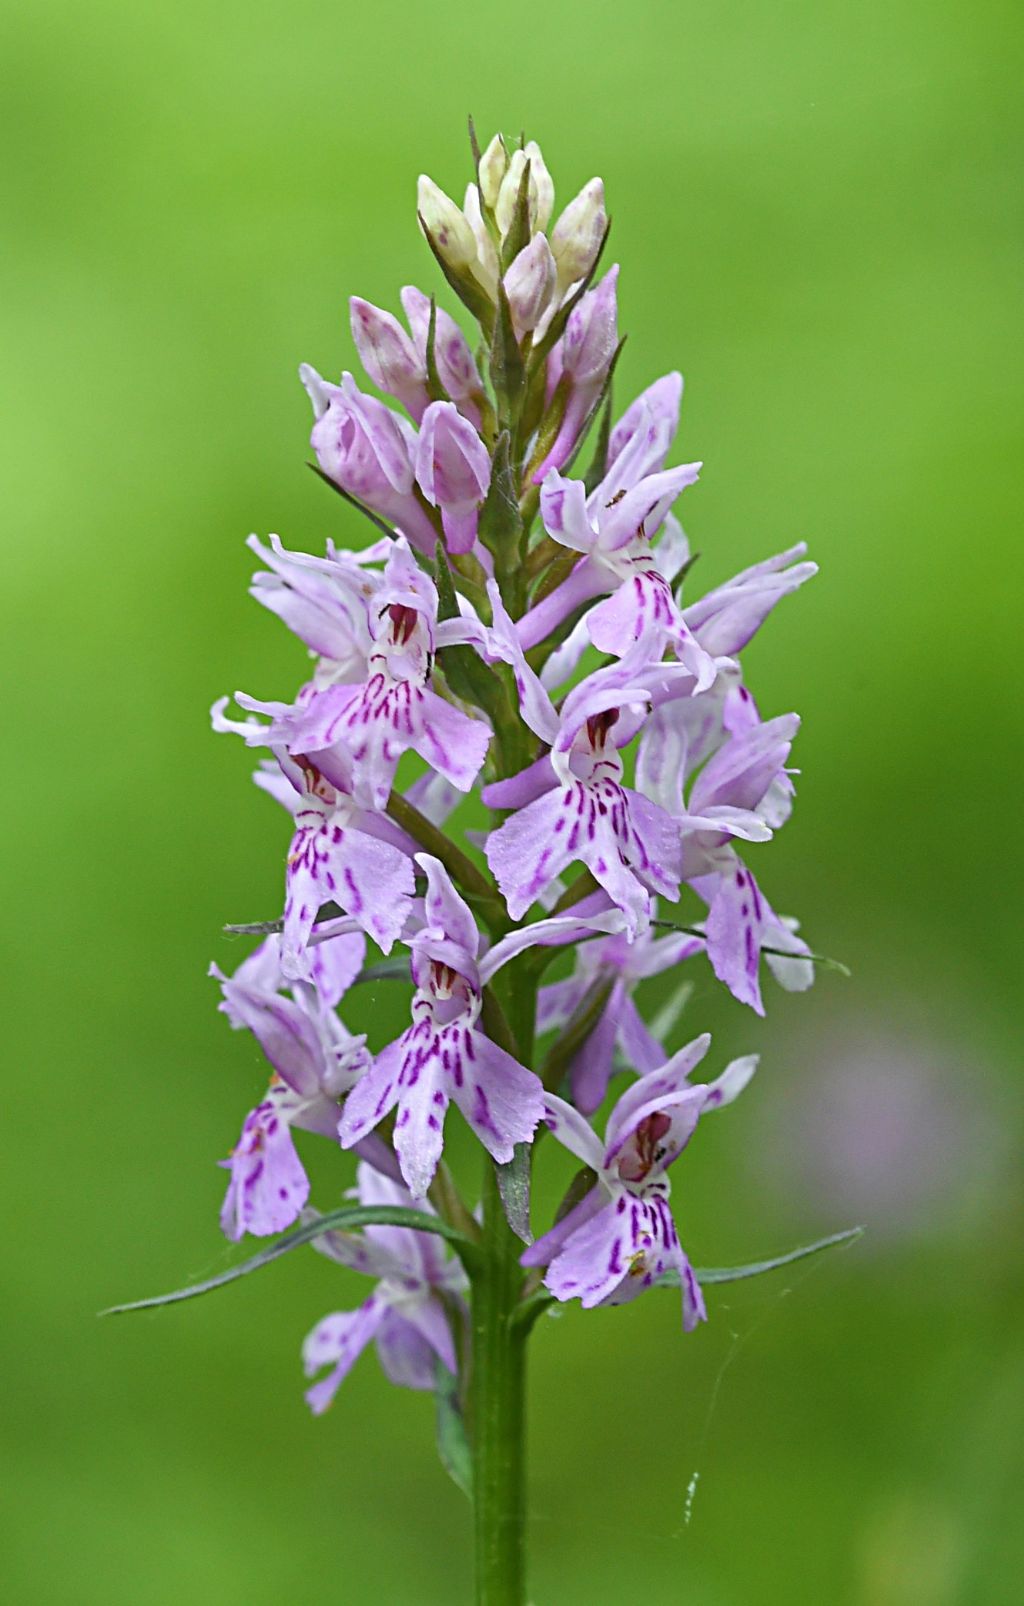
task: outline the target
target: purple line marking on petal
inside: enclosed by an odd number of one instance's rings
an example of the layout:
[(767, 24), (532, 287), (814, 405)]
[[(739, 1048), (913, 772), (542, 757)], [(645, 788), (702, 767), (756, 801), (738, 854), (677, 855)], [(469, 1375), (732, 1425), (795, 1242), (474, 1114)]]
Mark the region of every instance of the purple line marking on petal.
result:
[(474, 1118), (477, 1124), (489, 1131), (496, 1137), (500, 1138), (501, 1134), (497, 1131), (490, 1113), (489, 1106), (485, 1092), (480, 1084), (476, 1083), (474, 1087)]

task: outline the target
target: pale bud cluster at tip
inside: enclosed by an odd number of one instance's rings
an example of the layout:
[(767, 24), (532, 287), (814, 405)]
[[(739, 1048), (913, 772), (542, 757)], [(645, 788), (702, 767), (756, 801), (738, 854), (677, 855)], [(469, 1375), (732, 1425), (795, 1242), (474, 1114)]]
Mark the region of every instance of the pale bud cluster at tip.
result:
[[(607, 229), (602, 179), (593, 177), (563, 211), (547, 237), (554, 206), (554, 185), (538, 144), (531, 140), (511, 151), (500, 133), (494, 136), (479, 159), (477, 182), (468, 184), (462, 209), (425, 174), (418, 181), (418, 212), (432, 245), (454, 282), (495, 306), (502, 283), (518, 340), (529, 334), (540, 340), (557, 310), (593, 268)], [(522, 236), (520, 192), (526, 176), (526, 239), (515, 249)]]

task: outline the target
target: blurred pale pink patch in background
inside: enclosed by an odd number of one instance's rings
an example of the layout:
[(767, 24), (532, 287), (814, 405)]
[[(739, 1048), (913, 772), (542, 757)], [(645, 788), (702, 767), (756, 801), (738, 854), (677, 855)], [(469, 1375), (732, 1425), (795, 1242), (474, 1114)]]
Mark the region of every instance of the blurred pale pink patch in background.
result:
[(990, 1213), (1011, 1162), (1012, 1126), (993, 1066), (964, 1039), (956, 1042), (926, 1020), (920, 1003), (911, 998), (896, 1001), (887, 1013), (835, 1021), (826, 1035), (798, 1030), (789, 1041), (783, 1098), (764, 1107), (763, 1173), (772, 1190), (783, 1191), (797, 1210), (807, 1205), (845, 1222), (864, 1222), (873, 1241), (944, 1232)]

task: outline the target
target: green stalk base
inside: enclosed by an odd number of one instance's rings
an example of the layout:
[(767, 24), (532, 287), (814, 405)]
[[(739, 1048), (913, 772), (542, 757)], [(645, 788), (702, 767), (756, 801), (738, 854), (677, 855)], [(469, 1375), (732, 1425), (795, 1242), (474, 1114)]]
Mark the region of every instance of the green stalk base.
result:
[(476, 1606), (526, 1606), (525, 1529), (525, 1337), (510, 1321), (520, 1296), (523, 1279), (519, 1258), (522, 1247), (505, 1220), (492, 1164), (488, 1163), (485, 1182), (483, 1228), (484, 1265), (474, 1278), (472, 1290), (472, 1362), (471, 1405), (473, 1444)]

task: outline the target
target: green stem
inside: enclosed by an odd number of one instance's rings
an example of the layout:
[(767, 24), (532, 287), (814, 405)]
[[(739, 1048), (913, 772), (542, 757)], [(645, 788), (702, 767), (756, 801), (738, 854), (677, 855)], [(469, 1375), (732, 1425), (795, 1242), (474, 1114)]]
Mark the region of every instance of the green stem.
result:
[(399, 793), (391, 791), (386, 811), (396, 823), (423, 848), (441, 861), (461, 892), (479, 911), (490, 926), (508, 927), (508, 920), (505, 905), (494, 885), (458, 847)]
[[(523, 1246), (506, 1221), (494, 1164), (487, 1155), (483, 1180), (481, 1254), (471, 1272), (471, 1359), (468, 1410), (473, 1459), (473, 1486), (477, 1606), (526, 1606), (525, 1513), (525, 1411), (526, 1349), (531, 1323), (517, 1320), (525, 1277), (519, 1261)], [(537, 985), (519, 960), (509, 964), (484, 993), (484, 1028), (523, 1064), (532, 1064)], [(495, 732), (499, 773), (505, 774), (513, 730), (500, 728)]]
[(492, 1163), (488, 1159), (484, 1183), (483, 1236), (485, 1255), (472, 1283), (472, 1373), (471, 1396), (477, 1606), (525, 1606), (525, 1382), (526, 1336), (523, 1325), (513, 1322), (524, 1279), (518, 1260), (522, 1247), (505, 1220)]

